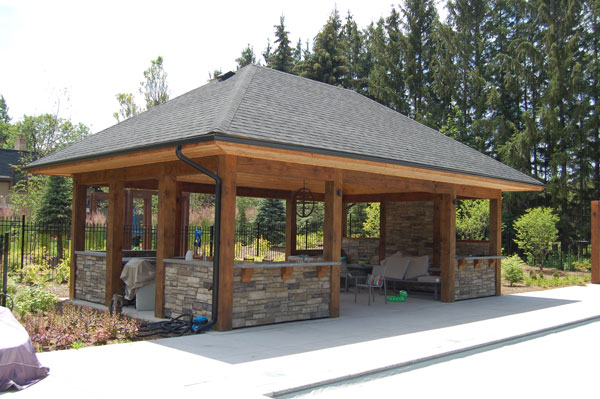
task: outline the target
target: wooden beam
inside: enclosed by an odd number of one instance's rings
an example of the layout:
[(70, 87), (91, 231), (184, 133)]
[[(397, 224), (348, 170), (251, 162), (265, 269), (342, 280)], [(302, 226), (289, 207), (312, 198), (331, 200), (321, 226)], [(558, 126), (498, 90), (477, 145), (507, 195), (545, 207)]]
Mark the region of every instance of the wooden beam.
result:
[(177, 203), (176, 205), (177, 190), (175, 177), (166, 171), (165, 170), (159, 178), (158, 209), (157, 248), (156, 270), (155, 317), (164, 318), (165, 294), (165, 266), (164, 259), (172, 258), (175, 254), (176, 242), (176, 233)]
[[(485, 177), (476, 176), (433, 169), (387, 163), (330, 155), (318, 154), (314, 152), (280, 149), (255, 145), (244, 144), (221, 141), (217, 141), (216, 146), (226, 153), (253, 158), (259, 158), (269, 160), (287, 162), (331, 168), (338, 168), (345, 171), (354, 172), (365, 172), (431, 182), (435, 184), (463, 185), (490, 188), (505, 191), (541, 191), (543, 187), (539, 185), (535, 185)], [(408, 189), (407, 191), (417, 191), (438, 192), (438, 191)], [(342, 179), (346, 180), (346, 174)]]
[(415, 192), (405, 192), (403, 193), (398, 193), (356, 194), (344, 195), (343, 200), (345, 203), (370, 202), (399, 202), (422, 201), (432, 201), (436, 195), (431, 193)]
[(387, 219), (386, 214), (386, 202), (380, 202), (380, 223), (379, 227), (380, 231), (379, 240), (379, 262), (385, 259), (386, 255), (386, 223)]
[[(337, 170), (334, 180), (326, 182), (325, 187), (324, 235), (324, 246), (323, 253), (325, 261), (339, 262), (341, 255), (342, 233), (341, 229), (342, 205), (342, 188), (343, 182), (341, 170)], [(339, 317), (340, 275), (340, 266), (332, 266), (330, 274), (330, 317)]]
[[(240, 197), (266, 198), (287, 200), (290, 195), (290, 191), (288, 190), (268, 189), (236, 186), (236, 195)], [(196, 183), (184, 181), (180, 183), (184, 192), (210, 194), (215, 194), (215, 185), (213, 184)], [(322, 193), (315, 193), (315, 201), (323, 201), (324, 197)]]
[(237, 164), (235, 156), (227, 155), (218, 157), (217, 166), (218, 174), (222, 181), (221, 210), (221, 215), (220, 236), (216, 238), (220, 240), (220, 250), (219, 252), (220, 262), (218, 271), (219, 275), (217, 321), (215, 325), (215, 330), (220, 331), (228, 331), (232, 329), (233, 291), (234, 263), (235, 249), (234, 245), (235, 235), (236, 188), (236, 178)]
[[(502, 242), (501, 243), (502, 234), (502, 199), (489, 199), (489, 233), (490, 237), (489, 242), (489, 255), (496, 256), (501, 256)], [(501, 285), (502, 280), (501, 271), (501, 260), (497, 259), (495, 263), (496, 269), (496, 294), (497, 296), (501, 295), (502, 286)]]
[(120, 276), (122, 269), (123, 229), (124, 223), (124, 185), (122, 181), (114, 181), (109, 184), (108, 214), (107, 233), (106, 274), (105, 305), (108, 305), (114, 294), (121, 294), (121, 283)]
[(75, 299), (76, 269), (76, 256), (75, 251), (81, 251), (85, 250), (85, 236), (86, 212), (87, 186), (83, 185), (80, 185), (77, 179), (73, 179), (72, 217), (71, 226), (71, 254), (69, 290), (69, 295), (70, 299)]
[(440, 204), (441, 246), (441, 292), (441, 298), (442, 302), (455, 302), (456, 252), (456, 197), (454, 193), (441, 195)]
[(433, 256), (432, 263), (434, 268), (441, 269), (442, 244), (441, 243), (442, 238), (441, 213), (441, 198), (438, 194), (433, 201), (434, 210), (433, 229)]
[[(125, 181), (131, 184), (136, 181), (141, 181), (156, 180), (164, 172), (173, 176), (194, 175), (199, 173), (198, 171), (185, 163), (177, 161), (159, 163), (157, 159), (154, 163), (142, 166), (135, 166), (113, 169), (107, 169), (91, 172), (83, 173), (79, 175), (82, 182), (88, 185), (104, 185), (113, 180)], [(195, 162), (211, 170), (216, 170), (216, 161), (214, 157), (194, 159)], [(109, 167), (109, 163), (105, 167)]]
[(591, 204), (591, 261), (592, 265), (591, 276), (591, 284), (600, 284), (600, 201), (592, 201)]
[(238, 170), (250, 171), (252, 174), (279, 177), (288, 177), (302, 179), (329, 180), (334, 179), (334, 169), (325, 167), (310, 165), (295, 163), (277, 161), (246, 157), (238, 157)]
[(156, 179), (150, 179), (148, 180), (140, 180), (125, 182), (125, 188), (136, 190), (157, 190), (158, 188), (158, 180)]
[(286, 245), (285, 260), (287, 261), (289, 257), (296, 253), (297, 237), (297, 230), (296, 207), (296, 202), (294, 197), (294, 193), (288, 193), (288, 197), (286, 200), (286, 226), (285, 224), (286, 232), (285, 230), (286, 237)]

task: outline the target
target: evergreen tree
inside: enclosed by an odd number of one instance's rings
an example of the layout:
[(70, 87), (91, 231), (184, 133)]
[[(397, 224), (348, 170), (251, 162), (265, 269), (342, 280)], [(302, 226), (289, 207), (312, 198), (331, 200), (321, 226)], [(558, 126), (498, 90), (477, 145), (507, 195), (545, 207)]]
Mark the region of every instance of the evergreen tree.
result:
[(62, 259), (64, 246), (63, 239), (63, 226), (70, 223), (71, 219), (72, 185), (69, 179), (57, 176), (49, 176), (44, 189), (40, 205), (35, 214), (35, 220), (44, 229), (51, 233), (57, 231), (57, 251), (58, 259)]
[(238, 70), (248, 65), (252, 64), (256, 64), (256, 58), (252, 47), (251, 47), (249, 43), (246, 48), (242, 50), (241, 55), (240, 57), (236, 59), (237, 67)]
[(454, 89), (456, 103), (462, 114), (462, 125), (457, 137), (460, 141), (484, 153), (488, 153), (490, 148), (490, 136), (484, 125), (487, 107), (486, 100), (486, 93), (488, 89), (486, 77), (486, 66), (489, 62), (487, 49), (490, 39), (490, 10), (487, 0), (455, 0), (447, 2), (449, 21), (455, 33), (453, 37), (454, 42), (455, 58), (457, 66), (457, 83)]
[(267, 66), (274, 69), (285, 72), (292, 72), (295, 62), (293, 54), (294, 52), (290, 45), (290, 41), (288, 37), (289, 32), (285, 30), (285, 20), (284, 16), (280, 16), (280, 24), (274, 26), (276, 29), (275, 33), (276, 39), (274, 42), (277, 46), (269, 58)]
[(432, 96), (429, 92), (433, 82), (432, 60), (435, 56), (435, 31), (438, 21), (436, 8), (434, 0), (405, 0), (404, 5), (401, 9), (404, 16), (403, 24), (406, 34), (405, 46), (406, 70), (406, 80), (410, 105), (409, 115), (421, 121), (427, 118), (430, 112), (428, 101)]
[(11, 119), (8, 113), (8, 107), (4, 98), (1, 94), (0, 97), (0, 144), (4, 144), (10, 135), (11, 125), (10, 123)]
[(348, 61), (348, 70), (343, 83), (344, 88), (352, 89), (362, 94), (367, 94), (368, 81), (367, 80), (371, 67), (368, 55), (365, 48), (365, 39), (364, 35), (359, 29), (350, 12), (347, 13), (346, 22), (342, 28), (341, 35), (341, 39), (345, 53), (345, 56)]
[(258, 204), (257, 208), (257, 212), (254, 219), (254, 225), (259, 231), (259, 235), (268, 239), (272, 243), (278, 243), (285, 242), (285, 229), (281, 226), (285, 226), (286, 214), (284, 202), (282, 200), (274, 199), (261, 199)]
[(341, 39), (341, 21), (337, 9), (334, 9), (323, 29), (317, 34), (314, 45), (312, 54), (305, 60), (297, 64), (294, 68), (294, 73), (297, 73), (304, 77), (334, 85), (342, 86), (345, 76), (348, 72), (348, 61), (345, 56)]

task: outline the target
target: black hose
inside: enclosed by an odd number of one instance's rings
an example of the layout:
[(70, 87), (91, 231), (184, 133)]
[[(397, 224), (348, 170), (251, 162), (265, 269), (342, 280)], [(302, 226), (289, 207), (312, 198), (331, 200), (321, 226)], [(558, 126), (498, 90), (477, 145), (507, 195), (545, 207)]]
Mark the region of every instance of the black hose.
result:
[(215, 180), (216, 187), (215, 188), (215, 239), (214, 246), (213, 269), (212, 311), (211, 314), (211, 319), (204, 325), (194, 332), (199, 333), (212, 328), (217, 321), (218, 305), (218, 294), (219, 280), (218, 276), (219, 268), (220, 231), (221, 217), (221, 178), (216, 174), (200, 165), (197, 164), (183, 154), (181, 145), (176, 146), (176, 154), (178, 158), (195, 169)]
[(152, 323), (148, 323), (142, 324), (136, 335), (141, 338), (157, 335), (163, 337), (172, 337), (181, 336), (191, 331), (192, 331), (193, 317), (191, 314), (183, 314), (175, 318), (172, 318), (167, 321), (163, 321)]

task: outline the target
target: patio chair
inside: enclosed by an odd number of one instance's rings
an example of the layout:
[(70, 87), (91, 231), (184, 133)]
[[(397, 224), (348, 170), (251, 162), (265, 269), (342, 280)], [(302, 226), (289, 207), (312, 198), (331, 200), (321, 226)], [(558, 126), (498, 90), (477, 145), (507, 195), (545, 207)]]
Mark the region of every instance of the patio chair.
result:
[(361, 287), (362, 288), (368, 288), (368, 305), (370, 306), (372, 296), (374, 303), (375, 299), (375, 288), (383, 289), (384, 293), (384, 300), (387, 305), (387, 286), (386, 281), (384, 275), (385, 275), (386, 265), (374, 266), (372, 273), (367, 276), (365, 283), (355, 283), (355, 304), (357, 301), (357, 295)]
[(344, 279), (344, 288), (345, 292), (348, 292), (349, 288), (349, 280), (355, 277), (348, 269), (345, 263), (341, 265), (340, 274), (340, 279)]

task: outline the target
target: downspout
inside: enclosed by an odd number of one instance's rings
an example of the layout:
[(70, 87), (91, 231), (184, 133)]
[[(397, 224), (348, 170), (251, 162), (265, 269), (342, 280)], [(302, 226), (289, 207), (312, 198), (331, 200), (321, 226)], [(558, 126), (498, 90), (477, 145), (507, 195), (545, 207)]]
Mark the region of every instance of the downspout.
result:
[(213, 278), (212, 307), (211, 318), (207, 324), (201, 326), (200, 329), (195, 331), (197, 333), (210, 329), (217, 322), (218, 304), (218, 294), (219, 280), (218, 276), (219, 268), (220, 229), (221, 219), (221, 179), (218, 175), (187, 158), (182, 152), (181, 145), (176, 146), (176, 154), (179, 159), (192, 167), (213, 179), (216, 183), (215, 196), (215, 225), (214, 229), (215, 235), (214, 249), (213, 266)]

